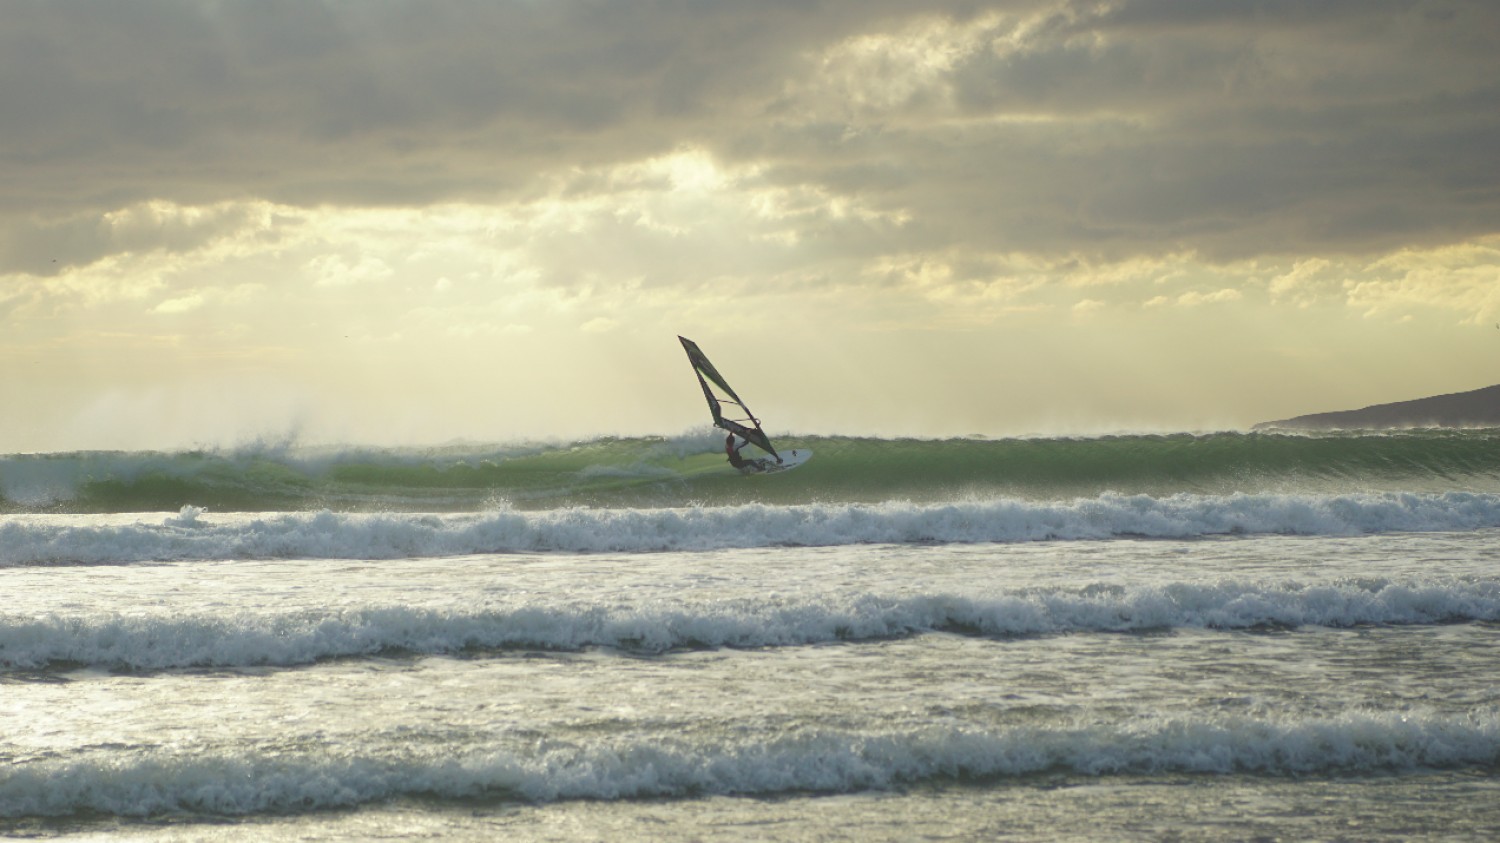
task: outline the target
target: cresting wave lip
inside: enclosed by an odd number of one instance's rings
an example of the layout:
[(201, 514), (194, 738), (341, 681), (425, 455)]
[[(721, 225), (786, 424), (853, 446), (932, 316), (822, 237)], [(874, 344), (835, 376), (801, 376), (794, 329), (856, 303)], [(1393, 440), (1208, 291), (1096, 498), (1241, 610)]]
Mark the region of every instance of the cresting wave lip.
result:
[(0, 672), (45, 669), (58, 665), (131, 670), (219, 667), (295, 666), (328, 659), (396, 652), (435, 656), (484, 649), (580, 650), (597, 647), (652, 654), (691, 648), (751, 648), (890, 639), (942, 632), (998, 637), (1197, 628), (1229, 630), (1312, 626), (1411, 625), (1500, 620), (1500, 580), (1338, 583), (1300, 585), (1227, 582), (1125, 588), (1095, 585), (1073, 590), (1026, 591), (987, 596), (944, 594), (896, 597), (860, 593), (806, 599), (675, 601), (671, 607), (652, 601), (636, 606), (528, 604), (504, 607), (440, 610), (387, 606), (327, 611), (305, 610), (280, 614), (222, 612), (209, 615), (0, 617)]
[(1415, 712), (1354, 712), (1336, 717), (1280, 720), (1222, 719), (1165, 719), (1119, 727), (986, 729), (958, 724), (864, 732), (810, 729), (753, 741), (692, 741), (679, 737), (635, 736), (576, 744), (434, 750), (428, 753), (337, 757), (252, 752), (230, 755), (143, 750), (126, 759), (54, 758), (13, 764), (0, 779), (0, 817), (56, 817), (88, 813), (139, 817), (181, 812), (233, 816), (351, 807), (406, 796), (546, 802), (579, 799), (615, 800), (799, 793), (841, 793), (886, 789), (928, 781), (1022, 777), (1040, 774), (1083, 776), (1250, 773), (1280, 777), (1334, 772), (1356, 774), (1412, 769), (1493, 769), (1500, 760), (1500, 716), (1488, 711), (1462, 716)]
[(779, 445), (812, 448), (819, 456), (810, 466), (770, 482), (740, 477), (724, 464), (721, 437), (707, 430), (671, 437), (605, 438), (569, 443), (455, 446), (429, 449), (305, 448), (285, 444), (175, 453), (118, 452), (0, 455), (0, 512), (167, 512), (190, 502), (219, 511), (265, 512), (333, 508), (363, 511), (478, 511), (499, 498), (530, 509), (588, 505), (635, 507), (754, 501), (781, 504), (839, 501), (938, 501), (975, 493), (1038, 499), (1095, 495), (1106, 490), (1148, 494), (1343, 490), (1500, 491), (1500, 429), (1323, 434), (1237, 433), (919, 440), (820, 436), (786, 437)]
[(154, 523), (83, 523), (24, 516), (0, 516), (0, 565), (123, 564), (146, 561), (317, 558), (383, 559), (518, 552), (659, 552), (779, 546), (1099, 540), (1125, 536), (1176, 539), (1229, 535), (1344, 535), (1500, 528), (1500, 494), (1437, 493), (1171, 495), (1167, 497), (1109, 494), (1063, 502), (1039, 502), (1005, 498), (936, 504), (907, 503), (710, 506), (646, 509), (501, 510), (480, 514), (408, 514), (286, 513), (261, 517), (206, 515), (196, 506)]

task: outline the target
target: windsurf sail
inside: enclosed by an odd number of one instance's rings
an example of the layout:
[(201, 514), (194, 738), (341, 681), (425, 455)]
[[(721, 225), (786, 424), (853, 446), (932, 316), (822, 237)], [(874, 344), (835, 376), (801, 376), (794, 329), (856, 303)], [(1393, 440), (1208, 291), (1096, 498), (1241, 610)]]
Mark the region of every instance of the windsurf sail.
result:
[(780, 462), (781, 458), (764, 432), (759, 421), (694, 342), (684, 337), (679, 337), (702, 388), (713, 418), (714, 425), (741, 437), (770, 454)]

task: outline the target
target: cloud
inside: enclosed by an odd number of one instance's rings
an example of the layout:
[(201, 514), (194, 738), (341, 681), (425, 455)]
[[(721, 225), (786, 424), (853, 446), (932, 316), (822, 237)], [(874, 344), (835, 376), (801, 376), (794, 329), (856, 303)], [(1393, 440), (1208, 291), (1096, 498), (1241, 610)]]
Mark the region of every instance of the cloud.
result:
[(1404, 250), (1371, 263), (1345, 285), (1348, 305), (1370, 316), (1409, 315), (1413, 310), (1440, 309), (1461, 314), (1463, 324), (1488, 324), (1500, 320), (1500, 235), (1469, 243), (1426, 251)]
[(1195, 307), (1207, 304), (1217, 304), (1238, 301), (1243, 297), (1239, 290), (1231, 288), (1226, 288), (1208, 293), (1201, 293), (1194, 291), (1187, 292), (1178, 297), (1177, 304), (1186, 307)]
[(664, 151), (720, 119), (747, 95), (766, 96), (805, 49), (881, 19), (886, 3), (838, 4), (830, 10), (657, 2), (603, 8), (594, 3), (454, 0), (424, 4), (278, 4), (150, 0), (125, 8), (98, 9), (29, 2), (9, 9), (0, 45), (0, 72), (15, 83), (0, 94), (4, 147), (32, 176), (7, 197), (21, 208), (65, 209), (82, 204), (160, 197), (191, 204), (247, 194), (293, 203), (403, 204), (469, 198), (522, 188), (536, 172), (572, 165), (637, 159)]
[(313, 259), (308, 263), (308, 270), (314, 278), (314, 286), (333, 288), (375, 283), (390, 278), (393, 274), (391, 267), (381, 259), (368, 254), (348, 257), (335, 253), (329, 253)]
[[(398, 405), (431, 407), (434, 423), (490, 432), (497, 417), (531, 433), (582, 418), (557, 383), (589, 396), (677, 366), (657, 336), (723, 334), (768, 356), (763, 372), (800, 366), (836, 379), (868, 419), (882, 390), (897, 421), (917, 391), (977, 360), (1040, 359), (1043, 368), (997, 367), (996, 402), (966, 417), (941, 401), (920, 402), (943, 424), (1016, 417), (1017, 408), (1074, 401), (1085, 414), (1102, 389), (1139, 419), (1196, 401), (1238, 403), (1248, 421), (1280, 415), (1221, 372), (1256, 370), (1276, 394), (1326, 397), (1331, 383), (1392, 380), (1392, 364), (1430, 354), (1441, 365), (1408, 366), (1408, 387), (1437, 370), (1455, 382), (1485, 377), (1488, 322), (1500, 318), (1500, 56), (1493, 48), (1500, 7), (1480, 0), (1109, 0), (826, 0), (810, 4), (683, 0), (442, 0), (372, 3), (161, 0), (98, 4), (20, 0), (6, 5), (0, 51), (0, 350), (20, 361), (10, 419), (40, 432), (33, 408), (106, 389), (223, 377), (294, 383), (382, 435)], [(654, 427), (677, 415), (636, 384), (620, 397)], [(473, 359), (538, 361), (494, 371), (505, 388), (473, 390)], [(1331, 365), (1272, 372), (1288, 347)], [(967, 382), (944, 394), (952, 407), (980, 399)], [(806, 380), (808, 406), (826, 406), (827, 384)]]
[[(1178, 26), (1124, 27), (1117, 11), (1136, 7), (1126, 2), (1103, 7), (1097, 16), (1072, 6), (1051, 26), (1000, 18), (993, 29), (1000, 46), (971, 52), (948, 79), (956, 106), (884, 134), (883, 155), (912, 165), (897, 197), (918, 221), (944, 219), (951, 237), (1045, 251), (1078, 250), (1113, 256), (1190, 249), (1217, 260), (1317, 252), (1367, 253), (1404, 245), (1444, 243), (1492, 230), (1500, 218), (1496, 166), (1486, 150), (1500, 140), (1495, 60), (1471, 51), (1450, 54), (1438, 47), (1444, 33), (1462, 37), (1458, 20), (1398, 15), (1378, 4), (1310, 15), (1201, 14), (1182, 7)], [(1496, 13), (1468, 8), (1490, 28)], [(1207, 4), (1238, 9), (1248, 4)]]
[(1327, 296), (1338, 291), (1341, 286), (1342, 274), (1329, 259), (1321, 258), (1308, 258), (1294, 263), (1290, 270), (1274, 277), (1269, 286), (1269, 293), (1273, 302), (1288, 302), (1301, 307), (1306, 307)]
[[(0, 143), (9, 173), (0, 213), (40, 221), (5, 246), (8, 265), (46, 274), (55, 250), (78, 261), (122, 245), (98, 234), (101, 215), (159, 200), (199, 208), (250, 197), (303, 207), (532, 202), (567, 172), (601, 172), (695, 147), (728, 170), (753, 169), (767, 190), (857, 204), (880, 219), (906, 219), (895, 249), (1086, 254), (1107, 260), (1188, 251), (1222, 262), (1262, 255), (1369, 254), (1456, 242), (1500, 228), (1500, 59), (1481, 33), (1497, 31), (1500, 9), (1483, 2), (1188, 3), (1153, 0), (920, 4), (837, 0), (812, 7), (767, 4), (647, 2), (610, 7), (576, 1), (281, 5), (156, 0), (108, 7), (24, 2), (10, 9), (0, 43)], [(577, 181), (575, 191), (618, 190), (620, 186)]]
[(153, 199), (100, 213), (84, 213), (56, 220), (21, 218), (0, 232), (0, 272), (16, 272), (39, 276), (52, 276), (76, 266), (85, 266), (112, 255), (159, 251), (175, 253), (192, 252), (214, 242), (244, 233), (248, 229), (266, 227), (264, 203), (223, 203), (193, 207)]
[(166, 300), (154, 307), (153, 312), (164, 314), (174, 314), (183, 313), (198, 309), (205, 303), (202, 294), (191, 294)]

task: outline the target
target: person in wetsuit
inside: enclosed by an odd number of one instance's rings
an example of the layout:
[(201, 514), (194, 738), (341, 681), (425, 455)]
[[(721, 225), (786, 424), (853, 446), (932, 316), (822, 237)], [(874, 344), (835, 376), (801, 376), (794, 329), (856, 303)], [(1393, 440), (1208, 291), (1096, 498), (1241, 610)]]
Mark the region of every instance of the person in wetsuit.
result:
[(745, 460), (739, 453), (740, 449), (746, 444), (748, 444), (748, 440), (744, 440), (737, 447), (734, 443), (735, 435), (731, 432), (726, 438), (725, 448), (728, 459), (732, 467), (739, 470), (743, 470), (747, 468), (756, 468), (758, 464)]

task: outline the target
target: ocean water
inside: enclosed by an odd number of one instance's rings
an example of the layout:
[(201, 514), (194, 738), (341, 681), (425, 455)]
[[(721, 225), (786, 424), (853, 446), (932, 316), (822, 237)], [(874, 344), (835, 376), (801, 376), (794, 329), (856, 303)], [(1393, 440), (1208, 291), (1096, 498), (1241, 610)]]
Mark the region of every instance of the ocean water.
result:
[(1500, 838), (1500, 430), (1354, 434), (1221, 434), (996, 440), (787, 439), (817, 455), (796, 472), (747, 478), (729, 471), (712, 431), (676, 437), (397, 450), (268, 446), (180, 453), (89, 453), (0, 456), (0, 834), (47, 839), (240, 840), (407, 839), (499, 840), (1491, 840)]

